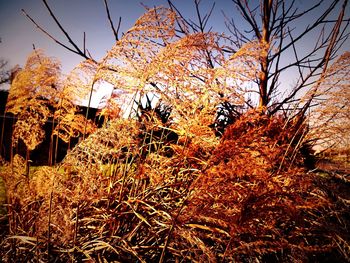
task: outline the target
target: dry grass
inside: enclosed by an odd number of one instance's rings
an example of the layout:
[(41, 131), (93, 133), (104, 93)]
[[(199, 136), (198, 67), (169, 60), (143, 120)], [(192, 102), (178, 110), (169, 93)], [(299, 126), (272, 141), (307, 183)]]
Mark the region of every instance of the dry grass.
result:
[[(268, 117), (255, 112), (248, 112), (228, 128), (219, 142), (213, 139), (211, 148), (202, 144), (200, 138), (179, 135), (177, 142), (168, 141), (163, 135), (152, 141), (152, 131), (159, 131), (160, 126), (126, 120), (115, 120), (93, 134), (71, 151), (62, 163), (55, 167), (43, 167), (35, 172), (32, 178), (26, 177), (24, 160), (17, 156), (12, 166), (7, 164), (1, 173), (7, 188), (9, 233), (1, 242), (1, 253), (4, 261), (41, 261), (54, 260), (60, 262), (89, 260), (95, 262), (117, 261), (126, 262), (232, 262), (277, 262), (349, 260), (349, 238), (347, 229), (349, 201), (344, 196), (337, 196), (336, 185), (330, 185), (315, 175), (304, 170), (300, 161), (303, 157), (298, 149), (304, 134), (303, 128), (294, 121), (287, 122), (281, 117)], [(175, 131), (176, 127), (166, 128)]]
[[(108, 262), (280, 262), (350, 261), (348, 225), (349, 198), (340, 194), (336, 184), (330, 184), (304, 168), (309, 148), (305, 141), (308, 130), (302, 117), (269, 116), (263, 113), (264, 109), (253, 110), (234, 116), (220, 139), (211, 128), (219, 104), (244, 105), (246, 92), (242, 87), (251, 82), (260, 72), (261, 59), (269, 52), (269, 43), (251, 42), (246, 44), (230, 57), (225, 56), (221, 44), (224, 36), (213, 32), (190, 34), (182, 20), (171, 10), (161, 7), (148, 10), (113, 47), (99, 65), (87, 60), (76, 68), (66, 81), (55, 116), (61, 121), (54, 133), (64, 140), (88, 132), (92, 134), (76, 146), (61, 163), (51, 167), (42, 167), (28, 177), (27, 161), (18, 155), (0, 171), (7, 190), (7, 212), (8, 226), (6, 235), (2, 236), (0, 250), (3, 261)], [(87, 87), (98, 81), (106, 81), (121, 89), (114, 106), (104, 112), (107, 121), (102, 128), (86, 127), (87, 122), (74, 117), (73, 92), (86, 95)], [(170, 108), (172, 116), (163, 119), (154, 111), (137, 108), (134, 118), (122, 119), (121, 107), (142, 97), (150, 92), (160, 97), (160, 101)], [(182, 26), (183, 37), (177, 34), (178, 26)], [(18, 105), (14, 98), (11, 103)]]

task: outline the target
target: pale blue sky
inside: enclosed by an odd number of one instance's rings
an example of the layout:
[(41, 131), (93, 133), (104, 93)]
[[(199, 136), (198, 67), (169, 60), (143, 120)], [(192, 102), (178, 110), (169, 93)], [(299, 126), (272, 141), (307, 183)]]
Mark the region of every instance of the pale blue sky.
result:
[[(2, 42), (0, 45), (0, 57), (8, 59), (11, 65), (19, 64), (23, 65), (27, 56), (32, 50), (32, 43), (38, 48), (44, 49), (48, 55), (58, 57), (62, 62), (64, 72), (69, 71), (82, 59), (59, 46), (41, 32), (22, 14), (21, 9), (25, 9), (33, 18), (49, 32), (60, 40), (66, 41), (64, 37), (52, 20), (41, 0), (0, 0), (0, 35)], [(86, 31), (87, 47), (97, 60), (103, 57), (106, 52), (114, 44), (114, 39), (105, 12), (103, 0), (48, 0), (48, 2), (63, 25), (71, 35), (76, 42), (80, 44), (83, 42), (83, 32)], [(116, 24), (120, 15), (122, 18), (122, 31), (125, 31), (132, 26), (136, 19), (145, 12), (141, 2), (147, 6), (167, 5), (166, 0), (109, 0), (110, 10)], [(234, 6), (230, 0), (216, 0), (216, 7), (211, 18), (210, 23), (216, 31), (226, 31), (222, 10), (228, 15), (235, 19), (236, 23), (240, 23), (239, 17)], [(187, 17), (193, 17), (195, 13), (193, 1), (189, 0), (174, 0), (174, 2), (184, 14)], [(214, 0), (202, 0), (201, 8), (206, 11)], [(297, 0), (300, 10), (316, 0), (308, 1)], [(309, 19), (318, 14), (310, 14)], [(304, 25), (300, 24), (300, 28), (306, 25), (306, 20)], [(350, 45), (348, 44), (346, 49), (350, 50)], [(312, 41), (310, 38), (305, 41)]]
[[(0, 0), (0, 35), (2, 42), (0, 45), (0, 57), (8, 59), (11, 65), (19, 64), (23, 65), (28, 55), (32, 50), (32, 44), (35, 44), (36, 48), (41, 48), (45, 50), (48, 55), (57, 57), (61, 60), (64, 73), (73, 68), (82, 58), (71, 53), (55, 43), (35, 27), (21, 12), (22, 7), (33, 18), (51, 34), (66, 43), (66, 40), (50, 17), (48, 12), (43, 4), (41, 0)], [(82, 45), (83, 39), (83, 32), (86, 31), (86, 44), (93, 57), (98, 60), (104, 56), (107, 50), (111, 48), (114, 43), (114, 38), (106, 14), (103, 0), (48, 0), (49, 4), (65, 29), (69, 32), (72, 37), (77, 43)], [(109, 0), (110, 11), (116, 26), (120, 15), (122, 19), (121, 31), (126, 31), (133, 25), (137, 18), (143, 14), (145, 10), (141, 3), (147, 6), (151, 7), (159, 5), (167, 5), (167, 2), (163, 0), (129, 0), (125, 1), (115, 0)], [(221, 31), (225, 30), (221, 10), (235, 9), (229, 0), (220, 0), (216, 2), (216, 8), (211, 21), (217, 31)], [(193, 16), (195, 11), (193, 2), (189, 0), (175, 0), (175, 2), (187, 17)], [(202, 6), (205, 11), (212, 1), (204, 0)]]

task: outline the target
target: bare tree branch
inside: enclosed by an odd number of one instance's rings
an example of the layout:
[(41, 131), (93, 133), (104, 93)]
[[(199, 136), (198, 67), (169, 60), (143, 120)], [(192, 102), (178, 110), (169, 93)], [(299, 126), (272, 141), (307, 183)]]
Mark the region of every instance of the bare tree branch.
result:
[[(250, 26), (251, 30), (240, 30), (233, 20), (228, 19), (226, 24), (235, 39), (234, 43), (239, 46), (254, 39), (257, 39), (270, 44), (270, 49), (265, 59), (261, 60), (261, 73), (257, 78), (255, 82), (259, 88), (260, 105), (266, 106), (271, 105), (271, 114), (283, 108), (284, 104), (290, 103), (299, 92), (310, 85), (310, 83), (315, 83), (314, 79), (321, 77), (321, 72), (327, 68), (329, 64), (335, 57), (340, 48), (349, 37), (349, 31), (347, 28), (349, 19), (344, 19), (344, 13), (341, 19), (333, 20), (331, 16), (339, 5), (341, 0), (334, 0), (326, 5), (326, 1), (320, 0), (305, 10), (300, 11), (295, 6), (295, 1), (292, 1), (287, 4), (281, 0), (264, 0), (260, 1), (260, 22), (258, 18), (256, 3), (251, 2), (244, 0), (232, 0), (238, 10), (243, 18)], [(280, 86), (279, 80), (282, 74), (288, 74), (289, 70), (297, 69), (299, 80), (297, 84), (287, 96), (272, 104), (270, 103), (276, 94)], [(297, 32), (297, 28), (292, 25), (313, 12), (317, 12), (321, 6), (325, 6), (324, 10), (318, 14), (313, 22), (305, 27), (301, 32)], [(302, 41), (314, 31), (321, 28), (321, 29), (314, 47), (309, 50), (301, 49)], [(340, 28), (332, 30), (324, 26), (334, 24), (338, 24)], [(294, 57), (290, 62), (286, 63), (283, 58), (288, 57), (291, 51)], [(347, 0), (345, 0), (340, 8), (344, 11), (344, 7), (347, 6)]]
[(66, 45), (59, 41), (49, 33), (45, 30), (30, 17), (30, 15), (28, 15), (24, 9), (21, 9), (21, 10), (28, 19), (40, 30), (55, 42), (61, 46), (74, 53), (79, 55), (79, 54), (76, 50), (72, 49)]
[(259, 27), (252, 12), (249, 7), (248, 4), (247, 0), (242, 1), (238, 0), (232, 0), (237, 6), (239, 9), (239, 10), (246, 21), (250, 24), (253, 31), (254, 31), (256, 36), (260, 39), (261, 38), (261, 34), (259, 30)]
[(51, 17), (52, 17), (56, 24), (60, 29), (63, 34), (64, 34), (68, 41), (73, 47), (73, 48), (70, 47), (58, 40), (53, 36), (41, 27), (30, 15), (26, 13), (24, 9), (22, 9), (22, 11), (29, 20), (40, 30), (55, 42), (66, 49), (86, 59), (90, 59), (96, 62), (91, 56), (87, 56), (86, 54), (85, 43), (85, 34), (84, 37), (84, 51), (81, 50), (76, 43), (75, 43), (67, 32), (60, 23), (52, 11), (48, 4), (46, 0), (42, 0), (45, 6), (49, 12)]
[(119, 37), (118, 37), (121, 24), (121, 17), (119, 17), (119, 19), (117, 29), (115, 29), (110, 13), (109, 8), (107, 1), (108, 0), (104, 0), (104, 2), (105, 6), (108, 19), (112, 30), (116, 41), (120, 40), (119, 39)]
[(77, 45), (72, 39), (65, 29), (63, 27), (54, 14), (49, 6), (47, 2), (47, 0), (42, 0), (44, 4), (49, 12), (51, 17), (53, 18), (55, 22), (62, 32), (66, 37), (69, 42), (74, 48), (77, 52), (77, 54), (78, 54), (82, 56), (87, 59), (92, 59), (88, 57), (84, 54), (84, 53)]
[(329, 62), (331, 58), (333, 52), (333, 48), (335, 47), (337, 42), (340, 29), (344, 16), (345, 12), (345, 9), (347, 5), (348, 0), (344, 0), (341, 11), (340, 11), (337, 22), (336, 23), (333, 28), (331, 38), (325, 54), (325, 61), (322, 73), (320, 78), (317, 84), (313, 90), (309, 100), (308, 100), (303, 109), (304, 114), (305, 113), (308, 107), (309, 107), (316, 95), (321, 83), (325, 77), (326, 71), (327, 71)]

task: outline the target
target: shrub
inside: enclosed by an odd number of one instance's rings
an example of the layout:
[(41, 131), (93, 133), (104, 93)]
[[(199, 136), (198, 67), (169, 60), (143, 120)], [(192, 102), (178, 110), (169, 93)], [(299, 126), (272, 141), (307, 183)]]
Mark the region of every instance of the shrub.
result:
[(2, 241), (2, 258), (9, 260), (16, 255), (16, 259), (24, 261), (33, 258), (44, 260), (53, 259), (64, 262), (71, 260), (81, 261), (88, 259), (96, 261), (108, 260), (151, 262), (156, 261), (170, 262), (180, 260), (197, 262), (254, 261), (311, 261), (331, 254), (343, 259), (349, 258), (346, 249), (338, 249), (336, 244), (347, 241), (344, 222), (338, 221), (335, 216), (339, 210), (326, 191), (312, 173), (307, 173), (301, 163), (302, 155), (297, 149), (301, 147), (305, 127), (294, 120), (287, 121), (281, 117), (272, 117), (253, 111), (244, 114), (233, 124), (228, 127), (219, 142), (203, 146), (198, 138), (179, 135), (178, 142), (160, 143), (156, 149), (143, 154), (145, 125), (127, 120), (114, 120), (90, 136), (73, 149), (58, 167), (43, 167), (35, 172), (32, 178), (25, 177), (25, 162), (17, 156), (12, 168), (8, 166), (2, 174), (7, 187), (9, 200), (8, 213), (10, 232), (8, 237)]

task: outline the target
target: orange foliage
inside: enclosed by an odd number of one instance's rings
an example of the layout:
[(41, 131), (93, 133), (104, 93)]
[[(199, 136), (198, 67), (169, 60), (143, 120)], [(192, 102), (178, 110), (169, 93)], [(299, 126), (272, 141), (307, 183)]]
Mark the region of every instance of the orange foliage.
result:
[[(184, 227), (179, 229), (177, 233), (189, 243), (195, 237), (205, 244), (209, 244), (213, 246), (211, 251), (215, 251), (215, 257), (210, 253), (206, 255), (205, 260), (216, 261), (214, 260), (240, 261), (246, 258), (268, 261), (268, 257), (272, 254), (284, 261), (283, 254), (293, 253), (293, 260), (305, 260), (311, 253), (325, 251), (332, 247), (332, 239), (327, 237), (328, 230), (323, 216), (317, 216), (313, 213), (323, 213), (331, 209), (325, 193), (316, 188), (312, 176), (306, 174), (300, 165), (291, 164), (295, 158), (302, 161), (303, 157), (299, 152), (297, 157), (293, 156), (296, 146), (303, 135), (297, 127), (293, 126), (294, 121), (286, 123), (282, 118), (270, 117), (254, 111), (244, 115), (235, 123), (227, 128), (221, 141), (210, 157), (208, 166), (191, 185), (192, 192), (184, 209), (179, 216), (179, 224)], [(298, 251), (298, 255), (291, 252)], [(314, 242), (321, 239), (323, 242)], [(305, 239), (305, 244), (300, 238)]]
[(313, 129), (310, 134), (310, 137), (318, 140), (318, 143), (324, 147), (331, 145), (344, 149), (350, 149), (350, 107), (349, 109), (350, 101), (350, 52), (346, 52), (338, 58), (329, 69), (325, 77), (321, 83), (320, 81), (318, 93), (323, 99), (315, 111), (313, 111), (311, 120)]
[(15, 145), (20, 138), (26, 145), (29, 151), (35, 149), (37, 145), (41, 143), (45, 136), (43, 126), (47, 120), (51, 116), (50, 107), (55, 106), (59, 88), (60, 64), (55, 59), (45, 56), (42, 50), (35, 50), (28, 58), (26, 64), (23, 69), (18, 72), (12, 82), (6, 107), (7, 112), (11, 112), (18, 117), (13, 136)]
[(54, 114), (54, 119), (58, 124), (53, 132), (54, 135), (59, 135), (57, 136), (67, 143), (73, 137), (78, 137), (83, 134), (89, 134), (96, 130), (96, 125), (91, 121), (86, 119), (83, 115), (77, 113), (77, 108), (76, 104), (87, 98), (93, 88), (94, 82), (94, 75), (96, 72), (97, 67), (96, 63), (90, 60), (85, 60), (75, 67), (70, 73), (64, 81), (62, 90), (59, 95), (56, 110)]
[[(171, 262), (187, 262), (304, 261), (329, 250), (339, 255), (336, 240), (346, 240), (346, 223), (335, 221), (335, 214), (344, 212), (347, 205), (332, 202), (331, 197), (303, 167), (306, 126), (301, 116), (289, 119), (281, 116), (269, 116), (253, 109), (243, 114), (218, 138), (210, 128), (218, 105), (223, 102), (243, 104), (246, 89), (240, 87), (259, 73), (259, 64), (269, 48), (269, 43), (252, 42), (247, 44), (231, 57), (224, 56), (220, 44), (221, 35), (214, 33), (196, 33), (178, 37), (176, 27), (178, 22), (186, 33), (186, 24), (169, 9), (158, 7), (147, 11), (113, 47), (98, 66), (92, 61), (85, 61), (74, 70), (63, 85), (54, 117), (59, 122), (54, 133), (66, 140), (85, 131), (93, 133), (72, 150), (57, 167), (43, 167), (24, 181), (23, 159), (17, 158), (12, 171), (9, 165), (1, 174), (10, 190), (11, 201), (10, 229), (12, 237), (4, 241), (0, 250), (8, 259), (9, 251), (17, 254), (19, 261), (31, 256), (40, 260), (56, 257), (61, 261), (77, 260), (140, 262), (166, 261)], [(155, 110), (137, 108), (138, 118), (123, 119), (119, 114), (120, 105), (113, 105), (105, 113), (111, 120), (101, 128), (94, 131), (95, 126), (83, 126), (84, 118), (75, 116), (74, 100), (100, 80), (108, 82), (121, 89), (119, 102), (130, 97), (130, 104), (149, 92), (159, 95), (161, 102), (172, 107), (171, 117), (162, 120)], [(20, 181), (21, 188), (19, 192), (16, 187)], [(13, 244), (10, 240), (16, 240), (20, 245)], [(342, 258), (349, 258), (346, 252)]]

